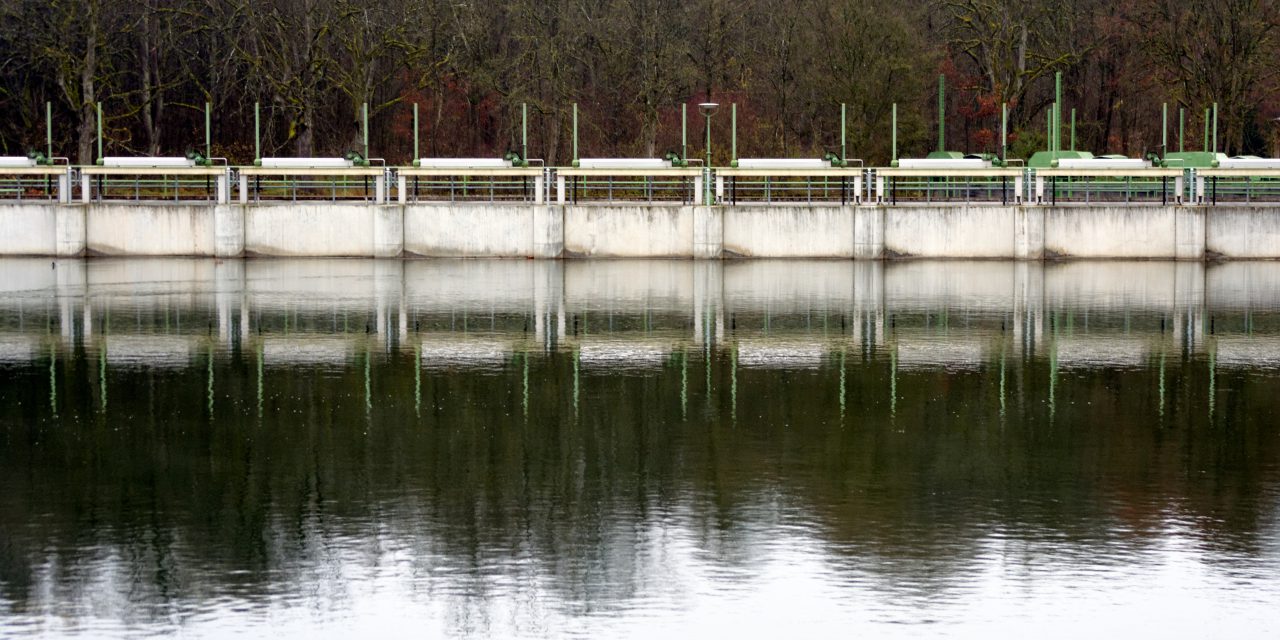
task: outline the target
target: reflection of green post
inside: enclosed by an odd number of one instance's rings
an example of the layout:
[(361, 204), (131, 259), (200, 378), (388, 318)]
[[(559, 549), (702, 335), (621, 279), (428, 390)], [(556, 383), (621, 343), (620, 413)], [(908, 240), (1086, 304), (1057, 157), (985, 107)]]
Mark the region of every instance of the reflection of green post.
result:
[(731, 351), (731, 415), (732, 421), (736, 426), (737, 408), (737, 383), (736, 372), (738, 356), (738, 347), (736, 343)]
[(839, 374), (839, 396), (840, 416), (843, 421), (846, 414), (846, 350), (843, 346), (839, 353), (839, 365), (840, 369)]
[(264, 354), (263, 342), (259, 341), (257, 352), (257, 383), (256, 387), (257, 411), (258, 417), (261, 418), (263, 414), (264, 382), (264, 370), (263, 366)]
[(210, 344), (208, 356), (207, 371), (207, 409), (210, 422), (212, 422), (214, 417), (214, 346)]
[(50, 381), (50, 405), (52, 415), (57, 416), (57, 388), (56, 365), (56, 360), (57, 350), (56, 345), (50, 345), (50, 365), (49, 369)]
[(573, 352), (573, 398), (574, 414), (575, 418), (579, 415), (580, 382), (580, 348), (575, 348)]
[(364, 388), (365, 410), (367, 416), (370, 412), (372, 407), (371, 396), (371, 351), (366, 344), (366, 351), (364, 361)]
[(688, 351), (685, 347), (681, 352), (681, 401), (682, 419), (687, 419), (688, 387)]
[(895, 340), (893, 348), (890, 352), (891, 378), (890, 379), (890, 418), (896, 417), (896, 401), (897, 397), (896, 388), (897, 381), (896, 380), (898, 351), (898, 346)]
[(106, 413), (108, 396), (107, 395), (106, 369), (107, 361), (107, 347), (104, 339), (100, 348), (99, 367), (100, 388), (101, 408), (102, 413)]
[(1159, 379), (1158, 383), (1159, 395), (1159, 414), (1162, 419), (1165, 411), (1165, 394), (1166, 390), (1165, 381), (1166, 357), (1163, 348), (1160, 355), (1159, 368)]
[(1208, 403), (1208, 411), (1210, 419), (1213, 417), (1215, 408), (1216, 390), (1216, 348), (1209, 349), (1209, 380)]
[(415, 415), (420, 418), (421, 400), (421, 380), (422, 358), (422, 346), (420, 342), (415, 349), (414, 373), (415, 377), (414, 391), (415, 399)]
[(522, 405), (523, 415), (527, 420), (529, 407), (529, 354), (526, 350), (523, 354), (523, 382)]
[(1000, 415), (1003, 418), (1006, 412), (1006, 354), (1004, 344), (1002, 343), (1000, 362), (999, 383)]

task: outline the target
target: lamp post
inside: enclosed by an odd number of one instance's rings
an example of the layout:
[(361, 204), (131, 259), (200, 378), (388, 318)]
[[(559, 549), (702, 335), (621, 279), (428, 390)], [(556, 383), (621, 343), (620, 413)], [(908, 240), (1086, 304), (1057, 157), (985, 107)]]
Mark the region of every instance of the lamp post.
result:
[(712, 204), (711, 199), (712, 190), (711, 185), (711, 134), (710, 123), (711, 117), (718, 109), (718, 103), (710, 102), (698, 103), (698, 110), (704, 115), (706, 130), (706, 144), (703, 185), (704, 189), (704, 204), (708, 205)]

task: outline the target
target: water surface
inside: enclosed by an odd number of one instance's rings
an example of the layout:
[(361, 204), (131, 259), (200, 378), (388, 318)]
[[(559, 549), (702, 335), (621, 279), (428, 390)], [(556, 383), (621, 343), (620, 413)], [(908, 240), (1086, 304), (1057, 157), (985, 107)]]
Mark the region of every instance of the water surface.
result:
[(1082, 636), (1275, 637), (1280, 617), (1280, 264), (1010, 263), (367, 261), (0, 260), (0, 636), (134, 637), (144, 635), (316, 637), (435, 635), (489, 637), (843, 636), (859, 632), (889, 637)]

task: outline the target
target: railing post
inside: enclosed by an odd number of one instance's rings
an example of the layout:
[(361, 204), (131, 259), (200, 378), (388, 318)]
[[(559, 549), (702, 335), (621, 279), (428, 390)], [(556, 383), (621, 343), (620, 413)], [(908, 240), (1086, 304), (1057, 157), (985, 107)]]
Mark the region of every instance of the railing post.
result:
[(82, 170), (80, 175), (81, 181), (81, 202), (87, 204), (90, 202), (91, 188), (91, 184), (92, 180), (91, 176), (85, 175)]
[(58, 203), (69, 204), (71, 199), (70, 186), (71, 170), (69, 166), (65, 172), (58, 176)]
[(375, 204), (387, 204), (387, 180), (388, 170), (384, 169), (383, 172), (375, 177)]
[(239, 202), (242, 204), (248, 204), (248, 183), (249, 177), (241, 172), (239, 179)]
[(543, 169), (535, 178), (535, 204), (542, 205), (545, 201), (545, 190), (547, 169)]
[(400, 174), (397, 179), (398, 203), (402, 205), (407, 204), (407, 176)]
[(556, 184), (557, 196), (556, 200), (558, 205), (564, 205), (566, 200), (565, 176), (561, 175), (556, 175)]

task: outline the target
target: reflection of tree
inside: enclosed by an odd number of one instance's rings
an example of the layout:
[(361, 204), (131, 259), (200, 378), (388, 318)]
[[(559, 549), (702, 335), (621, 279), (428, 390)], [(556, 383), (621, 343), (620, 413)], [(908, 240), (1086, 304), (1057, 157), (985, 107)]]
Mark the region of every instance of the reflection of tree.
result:
[[(1047, 403), (1049, 359), (1008, 360), (1007, 414), (999, 413), (999, 372), (993, 362), (967, 372), (890, 371), (887, 359), (849, 354), (845, 420), (840, 419), (834, 358), (815, 371), (731, 369), (729, 353), (715, 350), (708, 395), (700, 355), (692, 353), (688, 418), (682, 419), (680, 357), (651, 372), (581, 374), (581, 411), (574, 417), (572, 352), (531, 356), (528, 418), (523, 407), (523, 354), (503, 371), (427, 370), (421, 374), (421, 417), (415, 417), (413, 352), (367, 353), (362, 346), (347, 366), (266, 368), (261, 419), (257, 413), (257, 351), (247, 347), (215, 361), (216, 410), (207, 414), (205, 361), (184, 370), (109, 369), (110, 406), (99, 416), (97, 354), (81, 351), (60, 369), (59, 415), (47, 415), (47, 368), (7, 364), (0, 392), (0, 516), (7, 544), (0, 546), (0, 586), (17, 611), (47, 605), (45, 592), (74, 607), (103, 589), (128, 591), (132, 602), (163, 603), (136, 616), (165, 615), (164, 604), (231, 594), (250, 597), (294, 590), (335, 603), (353, 597), (343, 578), (401, 561), (417, 576), (447, 575), (458, 624), (485, 625), (485, 597), (518, 584), (548, 590), (578, 613), (606, 610), (651, 592), (685, 588), (664, 549), (680, 541), (721, 579), (747, 579), (786, 531), (819, 538), (841, 571), (863, 573), (883, 588), (913, 599), (958, 587), (997, 539), (1016, 565), (1064, 554), (1112, 556), (1107, 550), (1150, 547), (1174, 520), (1199, 532), (1211, 552), (1250, 552), (1271, 509), (1261, 498), (1275, 482), (1276, 443), (1263, 423), (1275, 408), (1274, 384), (1267, 379), (1219, 372), (1216, 384), (1224, 392), (1211, 420), (1206, 414), (1204, 363), (1170, 357), (1165, 380), (1169, 404), (1159, 416), (1154, 369), (1059, 371), (1052, 420)], [(896, 375), (897, 403), (890, 418), (889, 376)], [(736, 377), (736, 413), (726, 386)], [(364, 398), (366, 356), (372, 397)]]

